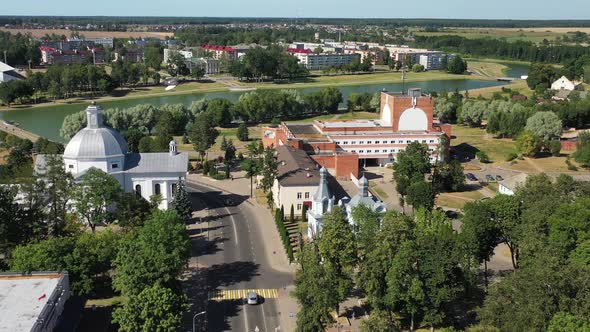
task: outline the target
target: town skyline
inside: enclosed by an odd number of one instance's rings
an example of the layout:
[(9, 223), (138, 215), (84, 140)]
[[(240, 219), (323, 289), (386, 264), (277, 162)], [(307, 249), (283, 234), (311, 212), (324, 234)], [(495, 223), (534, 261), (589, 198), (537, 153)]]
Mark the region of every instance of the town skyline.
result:
[(100, 7), (89, 10), (85, 4), (71, 0), (58, 0), (50, 4), (35, 0), (25, 6), (17, 2), (4, 4), (4, 15), (81, 16), (113, 16), (113, 8), (118, 8), (116, 16), (141, 16), (214, 17), (232, 17), (337, 18), (425, 18), (456, 19), (501, 19), (524, 20), (581, 20), (589, 18), (587, 14), (590, 10), (590, 3), (582, 0), (574, 0), (567, 7), (551, 1), (540, 5), (537, 1), (526, 0), (516, 3), (506, 0), (502, 0), (491, 3), (466, 2), (462, 0), (453, 0), (443, 3), (430, 0), (424, 1), (418, 10), (414, 4), (378, 1), (372, 6), (359, 8), (358, 3), (348, 0), (339, 1), (337, 7), (333, 1), (326, 1), (319, 3), (309, 0), (283, 4), (278, 9), (270, 0), (253, 0), (246, 9), (239, 0), (225, 0), (212, 3), (200, 4), (185, 0), (169, 0), (166, 7), (155, 1), (145, 1), (139, 9), (131, 3), (109, 0), (104, 1)]

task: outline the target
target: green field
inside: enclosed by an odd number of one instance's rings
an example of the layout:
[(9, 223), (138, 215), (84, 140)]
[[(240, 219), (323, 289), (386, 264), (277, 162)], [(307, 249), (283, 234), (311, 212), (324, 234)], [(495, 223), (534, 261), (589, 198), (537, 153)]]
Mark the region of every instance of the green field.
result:
[[(510, 42), (519, 40), (540, 43), (545, 39), (549, 41), (555, 40), (559, 36), (565, 35), (565, 32), (557, 31), (548, 27), (546, 30), (540, 29), (526, 29), (498, 28), (444, 28), (437, 32), (431, 32), (417, 31), (413, 34), (420, 36), (433, 36), (456, 35), (470, 39), (485, 38), (504, 39)], [(571, 31), (577, 31), (577, 28), (571, 28)]]
[(494, 163), (499, 163), (504, 162), (508, 154), (517, 152), (515, 144), (511, 139), (498, 139), (493, 137), (493, 135), (486, 133), (484, 129), (467, 127), (459, 125), (453, 125), (452, 130), (452, 134), (455, 138), (451, 139), (451, 146), (460, 153), (465, 153), (472, 156), (477, 151), (485, 151)]

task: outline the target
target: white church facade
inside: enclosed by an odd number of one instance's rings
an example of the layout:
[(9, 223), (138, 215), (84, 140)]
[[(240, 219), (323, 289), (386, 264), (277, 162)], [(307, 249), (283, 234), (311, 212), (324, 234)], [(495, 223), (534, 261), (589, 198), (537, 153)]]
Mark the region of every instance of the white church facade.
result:
[[(134, 192), (149, 201), (152, 195), (160, 195), (161, 199), (159, 209), (167, 209), (170, 205), (176, 184), (180, 181), (185, 181), (188, 168), (188, 153), (179, 153), (175, 142), (171, 140), (168, 153), (129, 153), (126, 141), (118, 132), (103, 125), (103, 119), (102, 108), (94, 103), (86, 109), (87, 117), (87, 126), (78, 132), (69, 142), (66, 146), (63, 156), (65, 170), (73, 175), (74, 179), (79, 179), (91, 168), (99, 169), (112, 176), (120, 183), (125, 192)], [(36, 161), (36, 169), (42, 169), (45, 165), (45, 159), (43, 155), (38, 155)]]

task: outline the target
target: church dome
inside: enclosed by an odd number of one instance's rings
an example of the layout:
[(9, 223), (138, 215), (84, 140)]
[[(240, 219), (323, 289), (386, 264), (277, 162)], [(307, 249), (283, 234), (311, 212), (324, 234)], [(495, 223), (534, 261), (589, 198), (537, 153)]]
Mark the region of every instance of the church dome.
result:
[(87, 127), (78, 132), (70, 141), (65, 148), (64, 154), (64, 158), (73, 159), (91, 159), (113, 157), (125, 155), (128, 151), (128, 145), (122, 136), (116, 131), (110, 128), (104, 127), (102, 123), (102, 108), (93, 104), (86, 109), (87, 117)]

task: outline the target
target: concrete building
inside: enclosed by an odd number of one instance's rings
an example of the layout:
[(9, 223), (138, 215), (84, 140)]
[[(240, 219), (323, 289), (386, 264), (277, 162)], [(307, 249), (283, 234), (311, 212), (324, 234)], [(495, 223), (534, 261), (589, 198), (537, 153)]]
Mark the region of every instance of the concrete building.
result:
[(437, 53), (420, 54), (419, 59), (419, 64), (424, 66), (425, 70), (441, 70), (445, 69), (449, 61), (453, 59), (456, 56), (443, 53)]
[(215, 59), (219, 60), (223, 58), (225, 58), (231, 61), (231, 60), (235, 60), (238, 58), (238, 54), (237, 50), (231, 47), (222, 46), (218, 45), (213, 45), (205, 44), (200, 47), (205, 51), (210, 52), (212, 57)]
[(75, 64), (94, 63), (98, 64), (105, 63), (105, 53), (103, 49), (99, 48), (94, 48), (86, 50), (60, 50), (45, 46), (40, 46), (41, 56), (41, 62), (48, 65), (61, 64)]
[(277, 147), (276, 151), (277, 155), (277, 175), (272, 189), (274, 201), (277, 208), (283, 207), (287, 213), (293, 205), (295, 214), (300, 217), (301, 213), (305, 204), (308, 208), (312, 206), (312, 196), (317, 190), (320, 180), (320, 173), (318, 170), (318, 166), (304, 151), (290, 146), (284, 145)]
[(185, 50), (180, 50), (168, 48), (167, 48), (163, 50), (163, 62), (164, 64), (168, 64), (170, 57), (174, 54), (179, 54), (185, 58), (187, 60), (192, 58), (195, 56), (195, 52), (192, 52), (194, 51), (189, 49)]
[(0, 273), (0, 289), (2, 290), (0, 298), (0, 332), (47, 332), (56, 331), (66, 302), (69, 297), (69, 279), (67, 273), (57, 272), (35, 272), (31, 273)]
[(320, 170), (320, 179), (319, 184), (313, 198), (311, 208), (307, 211), (308, 227), (307, 235), (309, 239), (314, 239), (321, 231), (323, 218), (323, 214), (331, 212), (335, 202), (335, 196), (330, 193), (327, 176), (329, 176), (328, 171), (323, 166)]
[(551, 90), (557, 91), (564, 90), (571, 91), (575, 90), (577, 86), (581, 84), (581, 82), (577, 81), (573, 81), (569, 80), (566, 76), (563, 76), (551, 84)]
[(499, 193), (501, 194), (513, 196), (514, 195), (518, 187), (523, 186), (526, 181), (528, 174), (524, 173), (520, 173), (516, 175), (499, 182)]
[(357, 206), (363, 205), (376, 212), (381, 213), (385, 213), (387, 210), (385, 204), (371, 195), (369, 191), (369, 184), (367, 179), (363, 176), (358, 182), (358, 185), (360, 190), (358, 194), (351, 198), (345, 197), (340, 200), (338, 204), (340, 206), (346, 211), (347, 219), (351, 225), (355, 224), (354, 218), (352, 213)]
[(423, 93), (418, 89), (411, 89), (408, 94), (403, 93), (381, 92), (380, 118), (375, 120), (329, 121), (316, 120), (312, 123), (282, 123), (277, 127), (262, 127), (262, 138), (264, 145), (278, 147), (287, 145), (306, 151), (315, 162), (330, 170), (331, 174), (340, 179), (359, 178), (359, 166), (364, 165), (387, 165), (395, 162), (397, 154), (405, 149), (407, 145), (413, 142), (419, 142), (427, 145), (431, 155), (431, 162), (442, 160), (448, 150), (451, 134), (451, 125), (443, 124), (433, 117), (434, 107), (434, 98)]
[(299, 59), (299, 63), (303, 65), (310, 70), (320, 70), (326, 68), (350, 64), (350, 63), (359, 58), (358, 54), (325, 53), (316, 54), (312, 51), (308, 49), (295, 49), (291, 48), (287, 50), (287, 51)]
[(95, 38), (87, 38), (84, 40), (92, 42), (96, 45), (101, 45), (105, 48), (107, 48), (112, 49), (114, 46), (114, 38), (110, 37), (99, 37)]
[(12, 67), (8, 65), (3, 62), (0, 62), (0, 83), (16, 80), (24, 79), (24, 77), (20, 74), (16, 72), (15, 68)]
[(113, 62), (128, 60), (129, 60), (133, 63), (142, 63), (144, 60), (144, 49), (142, 48), (125, 48), (125, 52), (123, 54), (121, 50), (116, 50), (114, 53), (114, 58)]
[[(185, 181), (188, 167), (188, 153), (178, 153), (176, 143), (171, 141), (168, 153), (128, 153), (128, 146), (123, 137), (116, 131), (103, 125), (102, 107), (93, 104), (86, 109), (87, 117), (87, 126), (76, 134), (65, 147), (63, 158), (66, 171), (73, 174), (74, 179), (78, 180), (91, 168), (99, 169), (114, 177), (126, 192), (133, 192), (149, 201), (152, 195), (161, 195), (160, 209), (167, 209), (172, 201), (174, 189), (178, 181)], [(42, 174), (46, 166), (46, 157), (42, 155), (37, 155), (35, 170)]]

